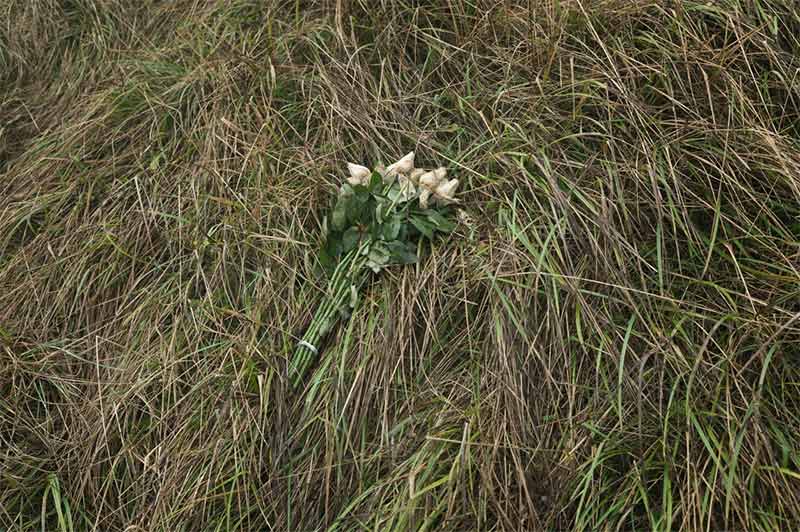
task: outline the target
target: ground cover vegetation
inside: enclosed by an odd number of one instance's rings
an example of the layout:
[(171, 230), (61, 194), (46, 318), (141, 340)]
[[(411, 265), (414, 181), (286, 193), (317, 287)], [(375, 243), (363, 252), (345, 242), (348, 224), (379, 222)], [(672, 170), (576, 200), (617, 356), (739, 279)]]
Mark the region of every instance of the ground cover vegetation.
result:
[[(756, 530), (795, 529), (800, 521), (800, 40), (800, 14), (794, 0), (473, 0), (405, 1), (0, 0), (0, 530), (35, 530)], [(288, 362), (325, 295), (319, 251), (348, 161), (363, 165), (393, 162), (413, 149), (420, 167), (444, 166), (460, 182), (457, 224), (446, 238), (419, 241), (418, 260), (368, 277), (350, 316), (332, 328), (319, 357), (296, 388), (287, 377)]]

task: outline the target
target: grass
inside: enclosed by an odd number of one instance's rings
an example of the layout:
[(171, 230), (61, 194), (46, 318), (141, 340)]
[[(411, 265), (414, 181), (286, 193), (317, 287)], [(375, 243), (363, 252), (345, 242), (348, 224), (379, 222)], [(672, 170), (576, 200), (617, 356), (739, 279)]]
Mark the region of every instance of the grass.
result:
[[(792, 0), (646, 1), (610, 0), (382, 2), (310, 1), (3, 0), (0, 11), (0, 529), (17, 530), (710, 530), (790, 530), (800, 526), (800, 39), (800, 14)], [(373, 277), (353, 318), (334, 332), (306, 386), (291, 391), (286, 375), (287, 362), (324, 289), (314, 261), (323, 221), (348, 162), (387, 162), (415, 148), (423, 165), (445, 164), (462, 180), (464, 212), (455, 236), (426, 250), (422, 262)]]

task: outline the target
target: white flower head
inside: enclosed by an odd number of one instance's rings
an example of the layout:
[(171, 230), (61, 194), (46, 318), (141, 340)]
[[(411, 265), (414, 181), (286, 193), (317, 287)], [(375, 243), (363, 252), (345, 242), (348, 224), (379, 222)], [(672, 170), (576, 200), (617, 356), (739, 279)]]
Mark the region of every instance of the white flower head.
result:
[(367, 184), (371, 175), (371, 171), (366, 167), (352, 163), (347, 162), (347, 166), (350, 176), (347, 180), (353, 186), (361, 184)]
[(423, 209), (427, 209), (429, 206), (429, 200), (431, 195), (431, 191), (426, 188), (421, 188), (419, 197), (420, 207)]
[(436, 188), (435, 193), (436, 199), (445, 204), (456, 202), (455, 192), (459, 184), (458, 179), (452, 179), (452, 180), (443, 182)]
[(442, 168), (438, 168), (438, 169), (426, 172), (419, 176), (419, 185), (433, 191), (442, 183), (446, 176), (446, 169)]
[(415, 153), (412, 151), (407, 154), (397, 161), (386, 168), (386, 177), (393, 177), (397, 174), (409, 174), (414, 168), (414, 163)]
[[(458, 179), (447, 180), (447, 171), (444, 167), (428, 170), (414, 167), (414, 152), (412, 151), (387, 167), (377, 165), (375, 170), (382, 175), (384, 183), (388, 184), (396, 179), (400, 187), (400, 201), (409, 201), (418, 197), (422, 208), (427, 210), (432, 200), (445, 204), (456, 203), (455, 192), (459, 184)], [(346, 180), (351, 186), (368, 185), (372, 174), (371, 170), (364, 166), (348, 162), (347, 167), (350, 175)], [(346, 187), (341, 190), (343, 194)]]
[(414, 169), (410, 171), (407, 178), (415, 184), (418, 184), (420, 176), (425, 173), (425, 170), (421, 168), (414, 168)]

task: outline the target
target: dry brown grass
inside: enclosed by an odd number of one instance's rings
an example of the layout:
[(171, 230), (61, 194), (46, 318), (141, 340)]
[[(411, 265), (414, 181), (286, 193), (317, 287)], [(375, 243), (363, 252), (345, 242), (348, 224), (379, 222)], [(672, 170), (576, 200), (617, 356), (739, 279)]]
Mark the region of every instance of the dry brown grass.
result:
[[(255, 1), (0, 0), (0, 530), (462, 530), (793, 529), (800, 523), (799, 370), (800, 192), (800, 14), (793, 0), (645, 1)], [(321, 296), (314, 250), (345, 161), (384, 162), (412, 149), (424, 165), (444, 161), (464, 182), (467, 215), (454, 238), (430, 248), (422, 262), (373, 279), (355, 316), (332, 336), (305, 391), (289, 392), (285, 362)]]

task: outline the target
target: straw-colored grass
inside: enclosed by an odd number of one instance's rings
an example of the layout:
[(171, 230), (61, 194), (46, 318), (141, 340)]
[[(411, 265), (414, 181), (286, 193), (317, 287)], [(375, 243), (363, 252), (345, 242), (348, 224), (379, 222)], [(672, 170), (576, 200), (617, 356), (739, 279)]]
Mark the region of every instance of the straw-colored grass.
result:
[[(641, 1), (637, 0), (312, 1), (0, 0), (0, 528), (15, 531), (386, 530), (790, 530), (800, 525), (800, 10), (794, 0)], [(353, 317), (335, 329), (305, 387), (290, 389), (286, 362), (319, 302), (324, 284), (315, 267), (322, 222), (350, 161), (366, 164), (392, 160), (413, 149), (420, 166), (446, 165), (461, 182), (465, 213), (454, 236), (424, 248), (418, 265), (393, 268), (369, 280)]]

